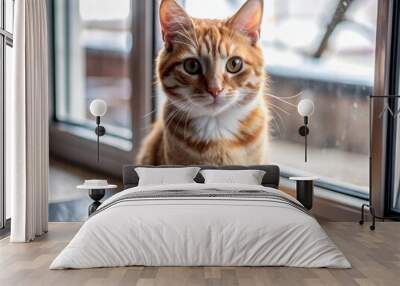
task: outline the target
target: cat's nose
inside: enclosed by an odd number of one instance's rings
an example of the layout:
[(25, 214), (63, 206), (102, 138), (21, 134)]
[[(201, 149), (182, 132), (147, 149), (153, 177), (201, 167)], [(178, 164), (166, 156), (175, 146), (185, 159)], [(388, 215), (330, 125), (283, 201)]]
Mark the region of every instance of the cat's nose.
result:
[(209, 87), (207, 90), (209, 94), (213, 96), (215, 98), (216, 98), (220, 95), (223, 90), (223, 88), (217, 87)]

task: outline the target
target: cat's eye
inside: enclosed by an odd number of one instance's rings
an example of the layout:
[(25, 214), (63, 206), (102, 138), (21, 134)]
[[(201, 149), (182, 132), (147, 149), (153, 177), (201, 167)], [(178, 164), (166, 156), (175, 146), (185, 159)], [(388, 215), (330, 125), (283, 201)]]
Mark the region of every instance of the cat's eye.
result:
[(201, 71), (201, 65), (199, 61), (197, 59), (193, 58), (187, 58), (189, 59), (185, 59), (183, 63), (184, 70), (189, 74), (194, 75), (199, 74)]
[(233, 57), (229, 59), (226, 64), (226, 70), (230, 73), (237, 73), (242, 70), (243, 64), (242, 59), (238, 57)]

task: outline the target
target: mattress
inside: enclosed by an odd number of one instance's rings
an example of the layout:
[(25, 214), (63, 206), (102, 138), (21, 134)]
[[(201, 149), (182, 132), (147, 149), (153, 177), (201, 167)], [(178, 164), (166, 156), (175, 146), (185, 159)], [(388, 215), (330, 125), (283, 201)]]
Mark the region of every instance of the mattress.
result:
[(117, 194), (105, 201), (99, 208), (83, 225), (75, 236), (50, 265), (50, 269), (114, 267), (139, 265), (150, 266), (272, 266), (350, 268), (350, 263), (327, 235), (316, 220), (300, 203), (290, 196), (276, 189), (261, 186), (230, 184), (192, 184), (145, 186), (131, 188)]

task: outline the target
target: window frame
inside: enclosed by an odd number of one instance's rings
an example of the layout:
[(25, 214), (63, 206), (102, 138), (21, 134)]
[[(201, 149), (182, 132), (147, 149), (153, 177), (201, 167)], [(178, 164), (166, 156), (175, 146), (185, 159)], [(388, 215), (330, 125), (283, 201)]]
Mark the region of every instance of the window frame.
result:
[(131, 29), (133, 44), (130, 54), (130, 78), (132, 89), (130, 99), (132, 136), (130, 140), (107, 133), (100, 141), (100, 162), (98, 162), (94, 150), (96, 150), (96, 138), (93, 124), (78, 124), (71, 122), (57, 120), (56, 111), (56, 83), (55, 79), (56, 67), (54, 18), (55, 14), (54, 0), (49, 0), (50, 41), (52, 45), (51, 50), (52, 51), (50, 72), (53, 95), (51, 102), (50, 118), (52, 118), (50, 126), (50, 154), (55, 157), (64, 159), (116, 177), (121, 177), (123, 164), (132, 164), (142, 139), (151, 123), (151, 118), (145, 116), (151, 111), (153, 100), (153, 55), (154, 51), (152, 35), (153, 31), (154, 1), (131, 1), (132, 16)]
[[(376, 215), (382, 217), (384, 216), (389, 217), (398, 216), (399, 214), (391, 209), (390, 203), (395, 179), (394, 172), (395, 163), (393, 156), (396, 151), (396, 141), (394, 127), (395, 121), (388, 113), (383, 120), (372, 120), (371, 134), (370, 179), (370, 204), (374, 206)], [(400, 3), (395, 0), (379, 0), (378, 13), (377, 48), (374, 96), (389, 96), (398, 95), (399, 89), (399, 69), (400, 45), (398, 32), (400, 28)], [(385, 108), (383, 99), (382, 101), (375, 101), (372, 105), (372, 118), (378, 118)], [(393, 108), (395, 101), (393, 98), (389, 103), (389, 107)]]
[[(393, 196), (395, 192), (396, 180), (400, 179), (396, 177), (395, 171), (396, 163), (399, 164), (396, 160), (396, 153), (400, 151), (399, 147), (397, 146), (397, 132), (398, 118), (387, 113), (386, 132), (385, 161), (384, 189), (383, 208), (383, 215), (390, 217), (399, 217), (400, 211), (392, 208)], [(393, 1), (390, 3), (391, 7), (390, 21), (388, 24), (388, 29), (390, 32), (390, 47), (388, 52), (389, 56), (389, 61), (387, 71), (387, 78), (386, 89), (389, 96), (400, 96), (400, 34), (400, 5), (399, 1)], [(398, 110), (398, 98), (389, 99), (389, 107), (393, 110)]]
[[(0, 34), (0, 64), (1, 62), (0, 71), (0, 116), (1, 120), (0, 123), (0, 235), (9, 232), (10, 226), (10, 219), (7, 219), (6, 206), (6, 201), (5, 174), (5, 130), (6, 126), (5, 117), (5, 110), (6, 78), (6, 60), (7, 56), (6, 51), (8, 46), (12, 48), (13, 46), (13, 34), (6, 30), (6, 5), (5, 0), (0, 0), (1, 9)], [(13, 0), (13, 7), (15, 2), (14, 0)]]

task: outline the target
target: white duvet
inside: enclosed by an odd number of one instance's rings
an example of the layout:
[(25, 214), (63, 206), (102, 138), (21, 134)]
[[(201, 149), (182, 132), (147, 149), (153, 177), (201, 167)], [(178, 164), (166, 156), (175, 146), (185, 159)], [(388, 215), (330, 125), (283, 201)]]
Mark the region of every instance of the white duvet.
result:
[(219, 190), (263, 190), (295, 200), (282, 192), (275, 189), (252, 185), (210, 184), (193, 184), (135, 187), (119, 193), (105, 201), (100, 207), (104, 209), (87, 220), (72, 240), (51, 264), (50, 269), (108, 267), (135, 265), (158, 266), (278, 266), (350, 268), (350, 264), (313, 217), (290, 205), (256, 198), (190, 198), (157, 198), (111, 203), (132, 192), (179, 190), (203, 190), (207, 188), (215, 188)]

